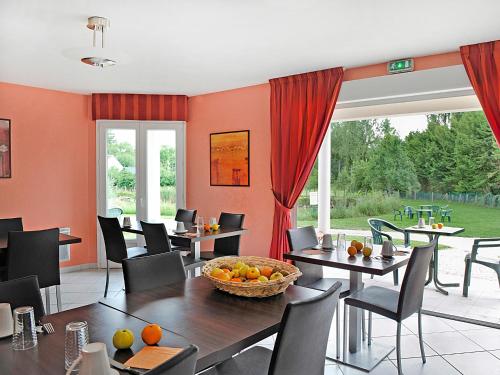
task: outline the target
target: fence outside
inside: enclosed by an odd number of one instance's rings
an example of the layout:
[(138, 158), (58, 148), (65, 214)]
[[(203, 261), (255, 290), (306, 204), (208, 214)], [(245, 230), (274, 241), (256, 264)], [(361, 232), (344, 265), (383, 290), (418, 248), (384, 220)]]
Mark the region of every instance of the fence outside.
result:
[(400, 192), (400, 197), (402, 198), (427, 201), (447, 201), (460, 203), (481, 205), (483, 206), (495, 208), (500, 208), (500, 195), (496, 195), (489, 193), (465, 192), (461, 193), (455, 192), (444, 193), (434, 192), (425, 192), (422, 191), (409, 193)]

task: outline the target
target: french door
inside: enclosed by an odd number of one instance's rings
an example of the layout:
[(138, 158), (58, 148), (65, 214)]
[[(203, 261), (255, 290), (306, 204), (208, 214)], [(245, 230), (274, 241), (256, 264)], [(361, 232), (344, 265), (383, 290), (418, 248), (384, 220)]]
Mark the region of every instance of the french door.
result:
[[(108, 216), (129, 216), (132, 220), (147, 220), (154, 221), (174, 218), (177, 208), (185, 207), (185, 122), (106, 121), (100, 120), (97, 124), (97, 209), (99, 215)], [(104, 245), (100, 231), (98, 229), (98, 262), (100, 267), (105, 267), (105, 258)], [(135, 235), (126, 233), (125, 237), (128, 247), (142, 245), (143, 240)]]

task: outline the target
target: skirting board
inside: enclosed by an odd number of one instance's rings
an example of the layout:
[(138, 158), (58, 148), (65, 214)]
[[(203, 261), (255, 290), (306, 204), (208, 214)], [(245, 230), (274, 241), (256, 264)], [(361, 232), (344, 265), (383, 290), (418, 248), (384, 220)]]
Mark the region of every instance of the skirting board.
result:
[(90, 269), (97, 269), (97, 264), (95, 263), (91, 263), (87, 264), (83, 264), (79, 265), (71, 266), (60, 268), (60, 273), (66, 273), (73, 272)]

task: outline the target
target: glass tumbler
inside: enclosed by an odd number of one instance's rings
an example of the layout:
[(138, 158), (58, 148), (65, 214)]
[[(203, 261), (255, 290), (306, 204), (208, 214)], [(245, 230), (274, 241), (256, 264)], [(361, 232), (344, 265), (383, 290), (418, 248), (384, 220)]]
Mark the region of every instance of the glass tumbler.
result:
[(204, 233), (204, 218), (200, 216), (197, 219), (197, 230), (198, 234), (200, 234)]
[(373, 250), (373, 238), (370, 236), (365, 236), (364, 239), (364, 247), (365, 247), (369, 248)]
[[(88, 326), (87, 322), (82, 321), (80, 322), (71, 322), (66, 325), (65, 340), (65, 369), (68, 370), (73, 363), (79, 356), (84, 346), (89, 343), (89, 339)], [(79, 366), (78, 364), (72, 371), (79, 371)]]
[(346, 249), (346, 237), (345, 233), (339, 233), (337, 239), (337, 250), (340, 251), (345, 251)]
[(29, 306), (17, 307), (19, 308), (14, 309), (13, 315), (14, 319), (14, 329), (12, 343), (13, 350), (25, 350), (33, 348), (37, 345), (37, 339), (35, 321), (34, 315), (34, 311), (33, 307)]
[(209, 221), (209, 225), (212, 227), (213, 225), (217, 224), (217, 221), (215, 217), (210, 217)]

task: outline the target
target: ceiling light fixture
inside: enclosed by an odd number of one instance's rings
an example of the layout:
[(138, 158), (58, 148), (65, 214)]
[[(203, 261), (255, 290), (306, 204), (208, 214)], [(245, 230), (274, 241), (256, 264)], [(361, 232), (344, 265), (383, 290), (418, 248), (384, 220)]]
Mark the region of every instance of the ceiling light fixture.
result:
[[(87, 28), (93, 30), (93, 46), (96, 52), (104, 52), (105, 33), (106, 29), (110, 27), (110, 23), (109, 19), (102, 17), (97, 16), (93, 16), (88, 18)], [(115, 60), (100, 56), (92, 56), (90, 57), (85, 57), (81, 59), (82, 62), (89, 65), (103, 68), (105, 67), (112, 66), (116, 64)], [(96, 48), (97, 33), (101, 32), (101, 49)]]

